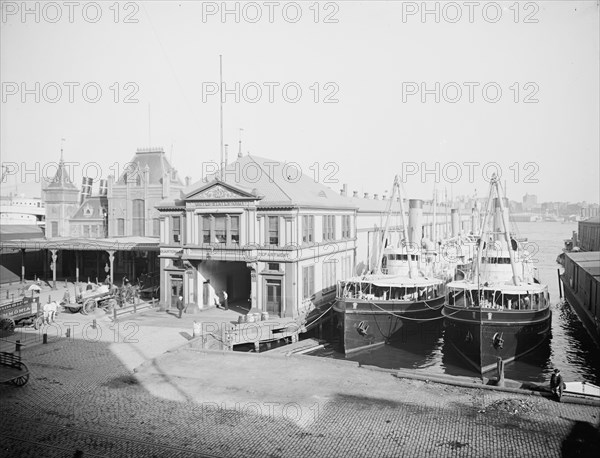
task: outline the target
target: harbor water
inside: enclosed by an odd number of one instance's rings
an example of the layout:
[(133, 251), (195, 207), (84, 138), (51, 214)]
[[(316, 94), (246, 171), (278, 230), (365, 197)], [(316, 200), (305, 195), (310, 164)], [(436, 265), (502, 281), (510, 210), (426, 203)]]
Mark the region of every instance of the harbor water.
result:
[[(515, 380), (540, 383), (549, 382), (553, 368), (560, 368), (566, 381), (586, 381), (600, 386), (600, 350), (585, 331), (568, 304), (559, 298), (559, 290), (556, 257), (561, 253), (565, 239), (571, 238), (572, 231), (577, 231), (577, 223), (545, 222), (531, 222), (529, 223), (512, 223), (519, 237), (527, 238), (525, 248), (532, 253), (532, 258), (535, 262), (541, 282), (548, 285), (552, 306), (552, 332), (546, 343), (521, 359), (505, 365), (505, 377)], [(366, 365), (371, 365), (391, 369), (413, 369), (426, 374), (439, 374), (469, 376), (477, 376), (450, 347), (444, 344), (443, 333), (443, 319), (439, 324), (434, 326), (418, 338), (403, 338), (402, 335), (393, 343), (346, 356), (334, 350), (334, 346), (328, 346), (311, 354), (318, 356), (356, 361)]]

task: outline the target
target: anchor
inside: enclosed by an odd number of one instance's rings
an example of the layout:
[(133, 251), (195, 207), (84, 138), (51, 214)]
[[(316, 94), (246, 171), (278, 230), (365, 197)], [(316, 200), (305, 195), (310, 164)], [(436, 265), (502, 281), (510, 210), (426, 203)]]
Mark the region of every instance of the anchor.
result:
[(363, 321), (362, 321), (360, 322), (359, 322), (356, 329), (359, 334), (363, 336), (366, 336), (369, 326), (368, 324)]
[(502, 333), (495, 333), (493, 337), (493, 344), (494, 348), (498, 349), (502, 349), (504, 341), (502, 337)]

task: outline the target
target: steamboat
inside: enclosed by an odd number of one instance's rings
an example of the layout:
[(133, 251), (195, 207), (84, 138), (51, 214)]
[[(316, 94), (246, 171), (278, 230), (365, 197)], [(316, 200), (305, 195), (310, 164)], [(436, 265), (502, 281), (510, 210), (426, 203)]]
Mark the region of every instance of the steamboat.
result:
[[(398, 177), (396, 177), (375, 267), (369, 274), (349, 278), (338, 283), (333, 311), (340, 337), (341, 350), (346, 354), (384, 344), (409, 332), (422, 331), (420, 325), (432, 321), (439, 321), (446, 294), (445, 284), (452, 278), (451, 270), (437, 261), (438, 255), (432, 242), (422, 238), (423, 200), (409, 199), (409, 221), (407, 226), (405, 219), (403, 200), (401, 196)], [(397, 246), (393, 246), (393, 241), (389, 231), (389, 219), (397, 191), (403, 230)]]
[(509, 363), (540, 346), (547, 338), (550, 332), (551, 320), (550, 302), (547, 285), (541, 284), (536, 277), (529, 253), (519, 248), (517, 241), (510, 233), (507, 199), (501, 196), (499, 179), (492, 177), (487, 207), (479, 238), (477, 254), (472, 275), (461, 280), (447, 284), (448, 300), (442, 311), (445, 318), (444, 340), (454, 348), (470, 366), (482, 375), (496, 368), (499, 362)]

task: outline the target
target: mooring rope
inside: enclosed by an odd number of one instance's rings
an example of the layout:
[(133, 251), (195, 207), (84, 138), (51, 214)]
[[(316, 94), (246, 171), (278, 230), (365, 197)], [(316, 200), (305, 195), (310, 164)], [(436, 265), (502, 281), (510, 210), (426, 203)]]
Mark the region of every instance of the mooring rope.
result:
[[(384, 309), (377, 304), (373, 302), (367, 300), (368, 303), (386, 313), (401, 319), (405, 319), (409, 320), (422, 322), (429, 321), (433, 321), (441, 319), (447, 316), (452, 316), (462, 311), (459, 310), (449, 315), (431, 318), (422, 318), (424, 319), (416, 318), (411, 318), (403, 315), (399, 315), (392, 312)], [(440, 307), (435, 308), (429, 307), (433, 310), (438, 310), (443, 307), (443, 303)]]

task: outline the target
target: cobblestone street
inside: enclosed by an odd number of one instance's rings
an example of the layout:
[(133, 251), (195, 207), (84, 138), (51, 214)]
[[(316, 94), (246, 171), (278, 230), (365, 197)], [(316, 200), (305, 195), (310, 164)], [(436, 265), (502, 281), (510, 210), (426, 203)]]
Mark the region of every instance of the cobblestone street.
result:
[[(29, 383), (20, 389), (7, 384), (0, 387), (2, 456), (73, 456), (78, 449), (86, 456), (263, 456), (267, 457), (302, 456), (545, 456), (560, 456), (561, 444), (577, 420), (598, 424), (598, 407), (563, 404), (539, 397), (464, 388), (397, 378), (388, 373), (360, 368), (354, 363), (304, 356), (288, 357), (276, 355), (209, 352), (185, 349), (154, 358), (172, 344), (156, 328), (140, 324), (136, 344), (104, 332), (101, 340), (54, 338), (47, 344), (33, 344), (23, 350), (23, 359), (32, 371)], [(144, 359), (149, 362), (133, 371), (131, 366)], [(74, 315), (62, 319), (84, 319)], [(109, 324), (99, 320), (98, 328)]]

